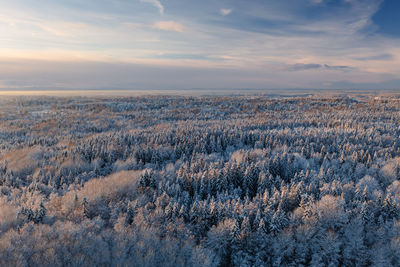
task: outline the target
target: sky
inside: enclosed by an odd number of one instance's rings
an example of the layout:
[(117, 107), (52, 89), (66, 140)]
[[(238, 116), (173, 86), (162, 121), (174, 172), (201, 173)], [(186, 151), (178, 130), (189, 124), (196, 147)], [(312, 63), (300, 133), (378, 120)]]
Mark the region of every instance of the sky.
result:
[(328, 89), (400, 89), (400, 4), (398, 0), (204, 0), (78, 0), (16, 0), (10, 1), (0, 0), (0, 90), (115, 89), (159, 90), (192, 89), (283, 89), (287, 88)]

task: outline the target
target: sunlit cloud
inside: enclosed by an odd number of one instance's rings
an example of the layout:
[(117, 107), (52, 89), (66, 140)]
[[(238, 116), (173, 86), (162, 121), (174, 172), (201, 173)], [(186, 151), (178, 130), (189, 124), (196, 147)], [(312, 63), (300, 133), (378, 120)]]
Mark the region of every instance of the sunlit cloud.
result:
[(230, 14), (231, 14), (232, 10), (233, 9), (228, 9), (222, 8), (221, 10), (220, 8), (220, 13), (222, 16), (226, 16)]
[(183, 25), (174, 21), (159, 21), (155, 23), (154, 22), (153, 28), (160, 30), (178, 32), (183, 32), (185, 28)]

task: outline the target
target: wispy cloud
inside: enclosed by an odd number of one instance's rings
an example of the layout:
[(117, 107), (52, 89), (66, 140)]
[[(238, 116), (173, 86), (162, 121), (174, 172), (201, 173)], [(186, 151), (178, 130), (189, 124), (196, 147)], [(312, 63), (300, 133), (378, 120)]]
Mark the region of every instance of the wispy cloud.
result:
[(335, 65), (321, 64), (309, 63), (311, 64), (298, 63), (294, 64), (293, 64), (287, 67), (287, 70), (292, 71), (298, 71), (313, 70), (317, 69), (326, 70), (348, 71), (354, 69), (353, 67), (342, 65)]
[(353, 58), (356, 60), (363, 61), (380, 61), (393, 60), (394, 58), (395, 57), (391, 54), (387, 53), (382, 53), (384, 54), (373, 55), (369, 56), (357, 57)]
[(324, 64), (323, 67), (324, 69), (331, 70), (345, 71), (349, 71), (355, 69), (354, 67), (342, 65), (332, 65)]
[(153, 28), (160, 30), (178, 32), (183, 32), (185, 28), (183, 25), (174, 21), (159, 21), (155, 23), (154, 22)]
[(152, 4), (154, 7), (158, 8), (158, 9), (160, 13), (160, 14), (164, 14), (164, 7), (159, 0), (140, 0), (141, 2), (148, 3)]
[(222, 16), (226, 16), (230, 14), (231, 14), (232, 10), (233, 9), (229, 9), (224, 8), (220, 9), (220, 13)]
[(311, 3), (316, 4), (322, 4), (323, 2), (323, 0), (310, 0)]
[(322, 65), (320, 64), (315, 64), (311, 63), (309, 64), (298, 63), (291, 65), (287, 67), (287, 70), (292, 71), (301, 71), (305, 70), (320, 69), (322, 68)]
[(188, 54), (170, 53), (162, 53), (162, 54), (151, 56), (151, 58), (162, 59), (181, 60), (187, 60), (206, 61), (223, 61), (223, 58), (215, 57), (209, 55), (195, 54)]

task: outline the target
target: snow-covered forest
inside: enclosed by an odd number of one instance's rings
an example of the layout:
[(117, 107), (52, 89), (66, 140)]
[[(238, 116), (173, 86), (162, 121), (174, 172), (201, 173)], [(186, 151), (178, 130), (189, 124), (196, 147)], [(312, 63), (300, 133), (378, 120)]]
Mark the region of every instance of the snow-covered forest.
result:
[(144, 96), (140, 97), (6, 97), (0, 98), (0, 266), (315, 266), (400, 266), (400, 99), (395, 97), (371, 98), (353, 98), (346, 96), (319, 97), (215, 96), (203, 97)]

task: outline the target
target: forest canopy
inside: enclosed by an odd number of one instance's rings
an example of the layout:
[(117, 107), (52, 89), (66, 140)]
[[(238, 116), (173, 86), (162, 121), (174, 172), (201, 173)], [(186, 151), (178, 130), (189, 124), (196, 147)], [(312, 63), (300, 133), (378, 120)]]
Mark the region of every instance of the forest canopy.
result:
[(214, 96), (192, 97), (164, 96), (114, 97), (2, 97), (0, 104), (0, 265), (8, 266), (304, 266), (400, 266), (400, 99), (393, 97), (380, 98), (339, 96), (323, 97), (318, 96), (277, 98), (261, 96)]

